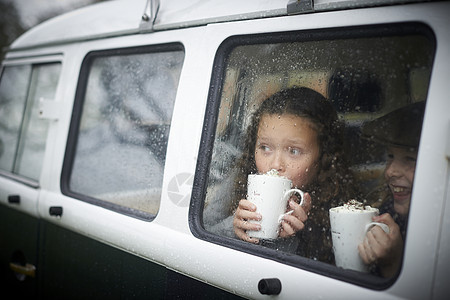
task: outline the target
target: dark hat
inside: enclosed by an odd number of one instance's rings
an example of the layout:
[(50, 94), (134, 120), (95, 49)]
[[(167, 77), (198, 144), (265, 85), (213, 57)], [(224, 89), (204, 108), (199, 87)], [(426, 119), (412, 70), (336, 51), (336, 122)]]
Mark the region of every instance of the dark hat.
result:
[(420, 137), (425, 106), (425, 101), (414, 103), (393, 111), (379, 118), (364, 124), (362, 129), (362, 133), (364, 137), (372, 139), (383, 144), (395, 146), (399, 147), (418, 148)]

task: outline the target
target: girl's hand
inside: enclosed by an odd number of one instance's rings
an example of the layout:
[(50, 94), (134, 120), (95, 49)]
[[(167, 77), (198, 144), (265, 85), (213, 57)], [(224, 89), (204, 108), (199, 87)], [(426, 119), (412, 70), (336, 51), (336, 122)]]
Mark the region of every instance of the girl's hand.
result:
[(252, 220), (260, 221), (262, 216), (258, 213), (256, 213), (256, 206), (252, 203), (246, 199), (242, 199), (239, 203), (238, 207), (234, 215), (233, 224), (235, 234), (242, 240), (256, 244), (259, 243), (259, 239), (249, 237), (246, 232), (248, 230), (257, 231), (261, 229), (261, 226), (258, 224), (254, 224), (247, 221)]
[(367, 264), (376, 263), (380, 268), (381, 272), (384, 277), (392, 277), (397, 271), (401, 264), (403, 249), (403, 241), (401, 235), (399, 226), (395, 222), (389, 214), (386, 213), (380, 216), (373, 217), (373, 222), (380, 222), (389, 226), (389, 234), (385, 233), (379, 226), (373, 226), (368, 232), (363, 242), (358, 246), (358, 250), (363, 262)]
[(311, 207), (311, 198), (308, 193), (304, 193), (304, 198), (303, 205), (301, 206), (293, 200), (293, 196), (289, 201), (289, 207), (287, 211), (293, 210), (293, 213), (289, 215), (285, 215), (281, 223), (281, 229), (279, 235), (281, 237), (286, 237), (293, 236), (297, 232), (304, 229), (305, 226), (304, 223), (308, 218), (308, 213)]

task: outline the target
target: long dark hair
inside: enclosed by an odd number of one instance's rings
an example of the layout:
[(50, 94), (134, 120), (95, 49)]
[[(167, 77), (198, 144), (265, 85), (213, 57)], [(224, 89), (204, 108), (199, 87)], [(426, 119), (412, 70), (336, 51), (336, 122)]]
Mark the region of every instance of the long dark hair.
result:
[(231, 214), (236, 209), (240, 200), (246, 197), (248, 174), (257, 173), (255, 158), (255, 149), (259, 124), (263, 115), (283, 115), (288, 114), (307, 119), (316, 131), (319, 145), (318, 172), (316, 178), (307, 186), (300, 188), (310, 194), (312, 199), (312, 205), (306, 225), (308, 229), (297, 233), (301, 240), (302, 246), (297, 249), (297, 254), (327, 262), (332, 263), (334, 259), (331, 248), (329, 217), (329, 208), (339, 205), (348, 200), (351, 195), (352, 179), (344, 153), (343, 137), (344, 127), (331, 103), (319, 93), (311, 89), (303, 87), (296, 87), (279, 91), (265, 100), (253, 115), (246, 134), (243, 153), (237, 164), (237, 175), (231, 208)]

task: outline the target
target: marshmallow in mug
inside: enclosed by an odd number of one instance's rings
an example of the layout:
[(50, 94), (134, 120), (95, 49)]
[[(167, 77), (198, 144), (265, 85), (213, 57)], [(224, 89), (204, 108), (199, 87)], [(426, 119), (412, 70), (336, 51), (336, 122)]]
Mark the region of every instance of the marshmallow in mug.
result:
[(279, 173), (276, 169), (272, 169), (266, 173), (265, 174), (265, 175), (277, 177), (281, 177), (285, 178), (287, 177), (279, 175)]
[(364, 206), (363, 203), (362, 203), (354, 199), (349, 201), (342, 206), (336, 207), (332, 209), (336, 211), (336, 212), (340, 212), (349, 211), (353, 212), (360, 211), (370, 211), (377, 212), (378, 215), (378, 209), (370, 206)]

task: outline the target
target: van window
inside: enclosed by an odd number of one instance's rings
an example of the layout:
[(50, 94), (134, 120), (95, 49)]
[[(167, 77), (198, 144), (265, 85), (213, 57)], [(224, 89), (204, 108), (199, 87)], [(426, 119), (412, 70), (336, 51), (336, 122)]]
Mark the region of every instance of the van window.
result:
[(172, 45), (166, 47), (113, 50), (102, 52), (94, 52), (89, 54), (84, 61), (80, 78), (80, 84), (77, 96), (75, 110), (80, 112), (80, 118), (72, 120), (71, 135), (73, 145), (69, 145), (65, 170), (67, 186), (62, 185), (65, 192), (76, 197), (144, 218), (149, 218), (157, 213), (159, 207), (167, 144), (175, 98), (184, 55), (181, 47)]
[[(340, 206), (352, 199), (356, 199), (364, 204), (382, 208), (386, 183), (382, 172), (389, 163), (390, 155), (386, 145), (363, 133), (364, 125), (397, 109), (426, 100), (434, 53), (434, 39), (427, 29), (416, 24), (398, 24), (392, 27), (345, 28), (338, 31), (315, 31), (232, 37), (223, 43), (216, 57), (217, 76), (213, 77), (213, 85), (221, 87), (211, 94), (201, 152), (206, 153), (211, 149), (212, 157), (200, 158), (198, 172), (204, 172), (204, 177), (197, 176), (198, 184), (204, 187), (193, 191), (194, 207), (190, 214), (199, 213), (203, 216), (190, 224), (198, 236), (220, 244), (292, 265), (373, 287), (381, 275), (375, 268), (363, 276), (357, 276), (341, 268), (336, 268), (328, 212), (331, 207)], [(327, 176), (326, 170), (318, 171), (314, 164), (308, 167), (310, 172), (317, 172), (317, 176), (297, 187), (310, 194), (312, 205), (304, 229), (293, 236), (267, 240), (263, 238), (256, 244), (241, 240), (234, 232), (233, 219), (239, 200), (247, 197), (247, 174), (262, 173), (263, 167), (255, 161), (258, 149), (256, 144), (261, 135), (265, 138), (263, 131), (248, 129), (261, 123), (252, 123), (253, 114), (259, 109), (264, 100), (282, 90), (288, 90), (296, 87), (308, 88), (324, 96), (337, 114), (343, 139), (336, 148), (347, 159), (346, 163), (337, 165), (348, 172), (337, 171), (336, 179), (321, 183), (321, 176)], [(263, 145), (265, 151), (293, 149), (278, 141), (274, 144)], [(326, 143), (336, 143), (337, 136), (329, 134), (320, 145), (323, 149)], [(325, 164), (318, 160), (317, 165), (334, 168), (333, 163)], [(339, 187), (341, 192), (326, 192)], [(324, 156), (320, 153), (316, 156), (324, 160)]]
[(56, 63), (54, 64), (8, 66), (4, 68), (0, 85), (0, 168), (5, 171), (38, 181), (40, 176), (43, 161), (48, 128), (48, 120), (39, 118), (39, 99), (54, 100), (61, 65)]

